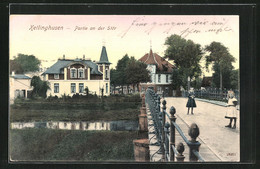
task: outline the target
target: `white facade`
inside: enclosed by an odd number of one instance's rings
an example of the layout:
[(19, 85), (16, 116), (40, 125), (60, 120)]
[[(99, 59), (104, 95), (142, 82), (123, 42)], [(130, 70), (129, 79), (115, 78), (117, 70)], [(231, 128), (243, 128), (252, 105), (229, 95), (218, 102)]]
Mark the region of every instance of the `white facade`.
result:
[[(80, 84), (83, 84), (84, 87), (82, 88), (85, 89), (87, 86), (89, 90), (89, 91), (93, 93), (90, 94), (95, 94), (95, 92), (98, 96), (102, 95), (102, 93), (101, 89), (103, 88), (104, 91), (103, 92), (104, 96), (106, 96), (110, 94), (110, 81), (108, 80), (48, 80), (49, 84), (51, 89), (47, 91), (47, 96), (51, 96), (49, 95), (56, 96), (60, 97), (65, 94), (66, 95), (72, 96), (77, 93), (81, 94), (85, 94), (85, 91), (83, 90), (83, 92), (80, 92)], [(54, 89), (54, 84), (58, 84), (59, 87), (58, 92), (55, 92)], [(72, 92), (72, 88), (71, 90), (72, 84), (75, 84), (75, 88), (76, 88), (75, 92)]]
[[(53, 74), (53, 78), (50, 78), (51, 74), (44, 74), (44, 75), (43, 79), (49, 82), (50, 89), (47, 92), (47, 96), (56, 96), (61, 97), (64, 95), (69, 96), (67, 95), (72, 96), (75, 94), (80, 94), (84, 95), (85, 94), (85, 90), (88, 86), (89, 92), (89, 94), (95, 94), (101, 97), (102, 93), (102, 89), (104, 97), (110, 95), (110, 70), (108, 65), (103, 64), (99, 64), (98, 66), (98, 70), (101, 75), (100, 74), (101, 79), (95, 80), (91, 80), (91, 73), (90, 67), (82, 65), (82, 67), (81, 68), (77, 68), (73, 65), (80, 63), (74, 63), (72, 62), (70, 66), (61, 69), (63, 74)], [(103, 74), (101, 70), (100, 72), (100, 67), (103, 67)], [(74, 75), (72, 75), (72, 70), (74, 73)], [(82, 73), (80, 76), (80, 71), (82, 71)], [(87, 70), (87, 73), (84, 72)], [(61, 75), (63, 75), (62, 79)]]
[(50, 88), (47, 92), (47, 96), (56, 96), (60, 97), (64, 95), (68, 96), (73, 96), (74, 94), (78, 94), (82, 95), (86, 94), (85, 89), (88, 88), (89, 94), (95, 94), (99, 96), (106, 96), (110, 95), (110, 64), (111, 64), (108, 60), (108, 58), (105, 46), (103, 46), (102, 49), (99, 62), (93, 62), (89, 59), (85, 60), (85, 55), (83, 55), (83, 59), (76, 58), (75, 60), (65, 59), (65, 55), (63, 55), (63, 59), (60, 59), (53, 65), (43, 73), (44, 79), (49, 82)]
[(171, 84), (171, 75), (169, 74), (151, 74), (151, 80), (153, 80), (149, 83), (153, 84), (157, 84), (166, 85)]
[(156, 73), (156, 66), (154, 65), (148, 65), (147, 68), (150, 72), (151, 80), (152, 81), (147, 84), (157, 84), (166, 85), (171, 84), (171, 74), (167, 73), (169, 74), (164, 74)]
[(32, 87), (30, 86), (31, 80), (30, 78), (21, 78), (18, 76), (22, 76), (22, 77), (25, 75), (15, 75), (13, 72), (11, 77), (10, 75), (9, 82), (9, 98), (11, 103), (13, 103), (14, 99), (18, 97), (28, 98), (27, 97), (27, 91), (32, 90)]

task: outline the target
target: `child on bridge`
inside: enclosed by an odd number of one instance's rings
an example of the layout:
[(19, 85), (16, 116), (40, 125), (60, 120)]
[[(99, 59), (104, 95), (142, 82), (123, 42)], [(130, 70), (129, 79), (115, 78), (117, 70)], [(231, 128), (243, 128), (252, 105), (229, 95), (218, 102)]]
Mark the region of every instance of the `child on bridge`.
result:
[(188, 109), (187, 116), (189, 113), (190, 107), (191, 109), (191, 113), (193, 116), (193, 108), (196, 107), (196, 103), (194, 99), (195, 98), (194, 91), (192, 90), (189, 91), (188, 100), (186, 106)]
[[(237, 107), (237, 103), (238, 103), (234, 93), (231, 89), (230, 91), (228, 91), (227, 97), (228, 101), (227, 106), (227, 110), (225, 118), (226, 118), (230, 119), (230, 123), (226, 126), (224, 127), (230, 127), (228, 128), (236, 129), (237, 112), (236, 105)], [(234, 123), (232, 127), (232, 122), (234, 119)]]

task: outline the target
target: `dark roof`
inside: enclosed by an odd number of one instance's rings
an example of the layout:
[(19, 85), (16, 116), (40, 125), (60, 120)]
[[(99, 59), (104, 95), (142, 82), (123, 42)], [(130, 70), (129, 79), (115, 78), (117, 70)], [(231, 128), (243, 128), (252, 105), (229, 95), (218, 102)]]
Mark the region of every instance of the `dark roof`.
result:
[(98, 63), (101, 64), (111, 64), (108, 60), (108, 58), (105, 46), (103, 46), (102, 49), (100, 59)]
[(77, 63), (81, 63), (90, 67), (91, 71), (90, 73), (93, 74), (102, 75), (102, 73), (98, 71), (98, 65), (89, 60), (82, 60), (79, 59), (75, 60), (59, 60), (53, 65), (42, 74), (59, 74), (61, 73), (61, 69), (64, 68), (70, 64)]
[(155, 65), (157, 66), (157, 70), (160, 72), (171, 73), (173, 70), (174, 66), (166, 60), (157, 54), (152, 52), (152, 49), (150, 49), (150, 52), (146, 54), (141, 58), (138, 60), (146, 64)]
[(23, 74), (15, 74), (16, 75), (10, 77), (13, 77), (15, 79), (31, 79), (31, 78)]

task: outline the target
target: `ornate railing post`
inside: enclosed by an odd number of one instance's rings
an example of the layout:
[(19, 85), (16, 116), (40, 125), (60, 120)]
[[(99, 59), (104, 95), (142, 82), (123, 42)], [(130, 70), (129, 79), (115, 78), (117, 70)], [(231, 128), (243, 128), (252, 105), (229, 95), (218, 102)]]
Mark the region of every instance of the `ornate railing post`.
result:
[(176, 109), (172, 106), (170, 109), (170, 115), (171, 113), (170, 120), (170, 155), (169, 153), (170, 157), (170, 161), (174, 161), (175, 160), (174, 157), (175, 156), (174, 152), (172, 148), (172, 145), (175, 146), (175, 125), (174, 127), (173, 122), (177, 121), (176, 120), (175, 113), (176, 113)]
[(200, 143), (197, 141), (196, 140), (199, 135), (200, 131), (199, 133), (199, 129), (197, 125), (198, 124), (192, 123), (189, 129), (188, 133), (191, 138), (189, 146), (190, 151), (189, 152), (189, 160), (192, 161), (198, 161), (198, 159), (193, 152), (194, 150), (199, 152)]
[(159, 120), (159, 118), (160, 106), (159, 102), (156, 98), (155, 103), (156, 101), (156, 117), (157, 119), (155, 120)]
[(153, 100), (155, 108), (156, 110), (157, 106), (157, 101), (156, 103), (157, 99), (157, 94), (155, 93), (153, 93)]
[(185, 149), (184, 145), (182, 144), (184, 143), (179, 143), (177, 146), (176, 151), (177, 149), (178, 153), (176, 157), (177, 161), (180, 162), (184, 162), (185, 155), (184, 157), (183, 153)]
[(166, 106), (166, 102), (164, 99), (162, 103), (163, 105), (163, 106), (162, 110), (163, 108), (162, 113), (162, 123), (161, 127), (163, 128), (161, 128), (162, 134), (162, 140), (161, 144), (162, 156), (162, 161), (165, 161), (165, 151), (164, 147), (165, 141), (165, 135), (164, 131), (165, 123), (165, 118)]
[(170, 141), (168, 137), (170, 131), (169, 130), (170, 124), (167, 122), (165, 125), (164, 131), (165, 133), (165, 161), (169, 161), (169, 159), (167, 159), (167, 155), (169, 154), (169, 141)]
[(158, 126), (159, 124), (158, 128), (159, 132), (158, 142), (159, 141), (161, 147), (160, 148), (158, 154), (162, 154), (162, 136), (161, 138), (162, 134), (162, 129), (161, 131), (162, 127), (161, 128), (162, 120), (162, 112), (159, 112), (159, 121)]
[(159, 113), (160, 111), (160, 102), (161, 104), (160, 100), (160, 96), (158, 94), (157, 101), (158, 99), (159, 109)]

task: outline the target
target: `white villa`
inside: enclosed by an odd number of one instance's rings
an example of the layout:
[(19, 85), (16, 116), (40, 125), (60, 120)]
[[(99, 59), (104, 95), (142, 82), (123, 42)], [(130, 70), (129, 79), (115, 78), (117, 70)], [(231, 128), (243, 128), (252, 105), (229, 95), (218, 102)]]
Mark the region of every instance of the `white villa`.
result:
[(71, 96), (77, 93), (80, 94), (85, 94), (85, 88), (88, 87), (89, 91), (94, 94), (95, 92), (98, 96), (102, 95), (102, 91), (104, 96), (106, 95), (110, 95), (110, 64), (111, 64), (108, 60), (108, 58), (105, 46), (103, 45), (99, 62), (93, 62), (89, 59), (85, 59), (84, 54), (82, 59), (78, 59), (73, 60), (65, 59), (65, 55), (63, 55), (63, 59), (60, 59), (53, 65), (42, 74), (44, 80), (48, 81), (51, 89), (47, 91), (47, 96), (51, 95), (60, 97), (65, 94)]
[(27, 98), (28, 92), (32, 90), (32, 87), (30, 86), (31, 80), (31, 78), (23, 74), (15, 74), (14, 70), (11, 75), (9, 77), (9, 99), (11, 104), (13, 103), (14, 99), (18, 97)]
[(174, 66), (166, 60), (157, 54), (155, 52), (154, 54), (151, 48), (150, 51), (150, 52), (146, 54), (138, 60), (140, 61), (146, 64), (147, 64), (147, 68), (150, 72), (151, 80), (151, 82), (145, 83), (140, 83), (140, 87), (141, 91), (147, 91), (145, 90), (149, 87), (153, 87), (156, 92), (160, 94), (162, 94), (163, 91), (165, 95), (172, 96), (173, 92), (171, 90), (171, 74), (174, 68)]

